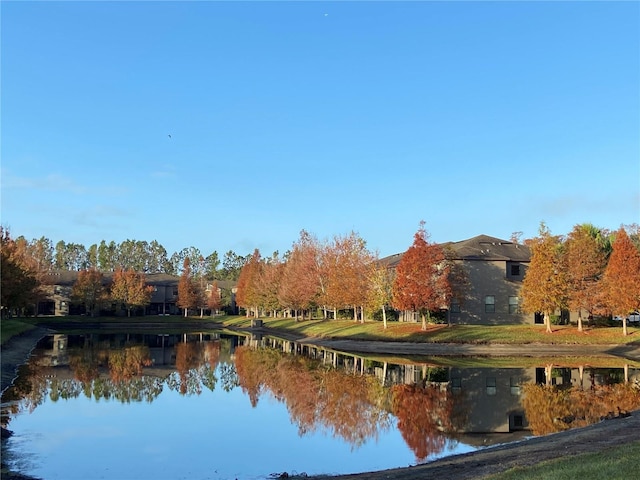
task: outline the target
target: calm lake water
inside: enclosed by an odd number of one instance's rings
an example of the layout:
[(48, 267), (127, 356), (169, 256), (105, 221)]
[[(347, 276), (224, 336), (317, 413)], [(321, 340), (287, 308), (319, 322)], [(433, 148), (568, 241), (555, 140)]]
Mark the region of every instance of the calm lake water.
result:
[(640, 408), (640, 371), (635, 363), (613, 358), (569, 363), (567, 359), (510, 360), (507, 366), (489, 359), (415, 358), (362, 356), (302, 345), (269, 337), (219, 334), (122, 334), (52, 335), (42, 340), (12, 388), (3, 395), (2, 421), (15, 434), (3, 443), (3, 459), (14, 471), (48, 480), (87, 479), (263, 479), (276, 477), (282, 473), (311, 475), (353, 473), (414, 465), (441, 457), (591, 423), (607, 415)]

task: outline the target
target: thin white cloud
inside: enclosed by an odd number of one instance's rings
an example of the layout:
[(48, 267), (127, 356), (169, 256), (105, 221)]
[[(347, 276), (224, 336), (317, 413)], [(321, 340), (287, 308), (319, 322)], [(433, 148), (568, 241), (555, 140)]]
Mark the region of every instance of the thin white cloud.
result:
[(73, 217), (73, 222), (77, 225), (95, 227), (113, 226), (114, 220), (126, 218), (131, 216), (130, 212), (121, 208), (105, 205), (97, 205), (91, 208), (77, 212)]
[(171, 178), (175, 176), (175, 168), (169, 165), (165, 165), (159, 170), (157, 170), (153, 172), (151, 172), (151, 176), (155, 178)]
[(89, 191), (87, 187), (78, 184), (71, 178), (57, 173), (49, 174), (43, 177), (25, 177), (15, 176), (3, 170), (2, 175), (2, 189), (9, 189), (32, 190), (41, 190), (65, 192), (76, 194), (84, 194)]

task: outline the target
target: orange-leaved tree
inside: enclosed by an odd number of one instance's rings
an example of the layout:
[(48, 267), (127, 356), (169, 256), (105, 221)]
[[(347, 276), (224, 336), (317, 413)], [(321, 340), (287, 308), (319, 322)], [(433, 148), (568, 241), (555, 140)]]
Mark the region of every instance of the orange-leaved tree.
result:
[(627, 325), (625, 320), (629, 313), (640, 310), (640, 252), (633, 243), (623, 227), (616, 232), (612, 247), (612, 251), (601, 282), (601, 291), (603, 308), (606, 312), (623, 318), (623, 335), (627, 335)]
[(565, 244), (564, 252), (568, 286), (568, 305), (572, 311), (578, 311), (578, 331), (583, 331), (582, 318), (582, 310), (586, 311), (588, 315), (592, 314), (597, 305), (597, 299), (600, 288), (599, 281), (606, 267), (608, 252), (610, 245), (606, 236), (601, 230), (590, 224), (576, 225), (569, 234)]
[(154, 290), (153, 286), (146, 285), (145, 274), (138, 273), (131, 269), (126, 271), (120, 268), (114, 272), (113, 281), (111, 288), (111, 296), (113, 300), (121, 302), (127, 310), (128, 316), (131, 316), (131, 309), (135, 307), (141, 307), (149, 304)]
[(184, 309), (184, 316), (187, 317), (190, 308), (195, 308), (199, 303), (199, 291), (192, 277), (189, 257), (186, 257), (183, 262), (183, 268), (178, 285), (178, 297), (177, 304), (179, 307)]
[(304, 310), (309, 308), (316, 303), (320, 293), (319, 279), (316, 268), (316, 252), (314, 247), (308, 240), (308, 235), (303, 231), (299, 240), (293, 245), (293, 249), (287, 256), (283, 269), (278, 292), (278, 298), (282, 306), (293, 311), (297, 321), (298, 317), (298, 311), (302, 310), (304, 320)]
[[(358, 307), (362, 307), (366, 301), (369, 286), (368, 277), (368, 271), (375, 260), (374, 255), (367, 250), (365, 241), (356, 232), (352, 232), (347, 236), (335, 236), (333, 242), (327, 249), (331, 252), (328, 256), (331, 260), (330, 270), (327, 279), (327, 284), (326, 294), (334, 306), (340, 308), (353, 308), (355, 322), (358, 318)], [(364, 322), (364, 311), (360, 319)]]
[(211, 309), (212, 315), (215, 311), (216, 314), (222, 307), (222, 302), (220, 290), (217, 281), (213, 281), (211, 288), (210, 294), (207, 302), (207, 306)]
[(414, 236), (414, 242), (404, 254), (397, 266), (393, 286), (393, 304), (396, 309), (420, 312), (423, 330), (427, 329), (427, 322), (430, 318), (430, 313), (448, 307), (451, 299), (452, 290), (449, 276), (450, 266), (446, 260), (444, 251), (440, 245), (428, 242), (428, 234), (424, 227), (424, 221), (421, 221), (419, 229)]
[(259, 315), (258, 308), (259, 304), (258, 295), (259, 281), (261, 266), (261, 255), (258, 249), (255, 249), (254, 252), (247, 262), (241, 267), (237, 285), (236, 301), (239, 306), (245, 308), (246, 315), (248, 318), (253, 310), (256, 319)]
[(71, 297), (74, 302), (83, 303), (85, 307), (85, 313), (91, 316), (95, 315), (96, 311), (107, 298), (107, 292), (104, 283), (104, 274), (93, 268), (80, 271), (72, 289)]
[(551, 324), (551, 315), (558, 310), (565, 307), (567, 287), (566, 276), (563, 265), (562, 244), (559, 237), (552, 236), (547, 226), (542, 222), (539, 229), (539, 236), (534, 239), (531, 244), (532, 257), (524, 279), (521, 291), (523, 301), (522, 306), (523, 311), (530, 313), (542, 312), (547, 333), (552, 333)]

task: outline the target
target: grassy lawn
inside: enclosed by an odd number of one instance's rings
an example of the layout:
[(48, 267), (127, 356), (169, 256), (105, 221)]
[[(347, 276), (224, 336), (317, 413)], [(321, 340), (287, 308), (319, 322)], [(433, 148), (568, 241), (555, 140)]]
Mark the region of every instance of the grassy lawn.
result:
[(32, 323), (26, 322), (22, 319), (3, 319), (1, 325), (0, 325), (1, 343), (3, 345), (12, 337), (35, 327)]
[(630, 444), (613, 448), (594, 454), (585, 454), (571, 457), (564, 459), (548, 461), (529, 468), (518, 468), (507, 471), (502, 474), (486, 477), (487, 480), (535, 480), (539, 479), (552, 480), (572, 480), (578, 478), (582, 480), (617, 479), (627, 479), (631, 478), (640, 471), (640, 441)]
[[(576, 326), (554, 326), (551, 334), (546, 333), (543, 325), (486, 326), (472, 325), (429, 325), (427, 331), (422, 331), (420, 323), (389, 322), (386, 331), (381, 322), (357, 323), (351, 320), (314, 320), (296, 321), (290, 318), (262, 318), (265, 327), (290, 331), (304, 336), (330, 338), (348, 338), (358, 340), (396, 341), (403, 342), (461, 343), (480, 344), (494, 343), (509, 344), (528, 344), (532, 343), (549, 344), (620, 345), (632, 343), (640, 343), (640, 327), (629, 327), (627, 337), (623, 336), (621, 327), (588, 327), (582, 332), (578, 332)], [(72, 316), (62, 317), (43, 317), (2, 320), (2, 343), (6, 342), (10, 337), (39, 324), (44, 324), (54, 328), (58, 325), (80, 329), (85, 325), (98, 323), (107, 328), (109, 324), (131, 323), (133, 327), (144, 328), (146, 324), (160, 325), (165, 324), (169, 327), (179, 328), (182, 323), (192, 326), (200, 324), (219, 323), (227, 327), (246, 328), (251, 327), (251, 319), (243, 316), (231, 316), (224, 315), (212, 317), (188, 316), (98, 317)]]
[[(490, 326), (468, 325), (428, 325), (427, 331), (422, 331), (420, 323), (389, 322), (386, 331), (381, 322), (356, 323), (350, 320), (307, 320), (297, 322), (292, 318), (280, 319), (264, 318), (265, 327), (294, 331), (307, 336), (369, 340), (447, 343), (467, 343), (482, 344), (486, 343), (523, 344), (533, 343), (554, 344), (613, 345), (640, 342), (640, 327), (628, 327), (628, 336), (622, 336), (622, 327), (607, 327), (587, 328), (582, 332), (578, 332), (576, 326), (554, 326), (551, 334), (546, 333), (543, 325)], [(244, 317), (229, 317), (224, 321), (224, 325), (249, 328), (252, 320)]]

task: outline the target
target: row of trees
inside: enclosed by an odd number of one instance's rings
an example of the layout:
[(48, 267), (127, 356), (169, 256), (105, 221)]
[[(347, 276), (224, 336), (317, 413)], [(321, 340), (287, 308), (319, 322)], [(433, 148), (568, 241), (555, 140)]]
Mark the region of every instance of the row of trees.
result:
[(257, 249), (242, 269), (237, 284), (237, 304), (256, 316), (269, 311), (274, 315), (283, 310), (292, 311), (297, 320), (299, 314), (318, 308), (322, 309), (324, 317), (338, 318), (338, 311), (348, 310), (352, 312), (354, 321), (362, 320), (380, 311), (386, 329), (387, 309), (390, 305), (397, 310), (408, 310), (420, 313), (424, 329), (431, 313), (447, 309), (453, 296), (463, 297), (466, 280), (462, 270), (446, 254), (442, 246), (428, 241), (429, 237), (422, 222), (412, 245), (403, 256), (395, 272), (377, 260), (377, 256), (366, 248), (366, 242), (354, 232), (344, 236), (336, 236), (330, 241), (321, 242), (306, 231), (302, 231), (299, 239), (283, 259), (274, 256), (263, 259)]
[(131, 317), (131, 309), (138, 307), (144, 307), (150, 303), (154, 288), (146, 283), (145, 274), (129, 270), (118, 269), (114, 272), (110, 286), (105, 284), (104, 274), (94, 269), (80, 271), (72, 289), (71, 300), (85, 305), (86, 313), (92, 316), (104, 305), (108, 303), (122, 304), (127, 311), (127, 315)]
[[(218, 288), (204, 289), (211, 278), (237, 277), (237, 304), (256, 316), (286, 310), (296, 315), (321, 308), (325, 318), (338, 318), (340, 311), (351, 310), (354, 320), (361, 320), (380, 312), (386, 328), (387, 310), (419, 312), (424, 329), (431, 316), (449, 308), (452, 298), (463, 304), (467, 280), (463, 270), (440, 245), (429, 242), (429, 236), (422, 221), (412, 244), (393, 271), (378, 261), (377, 255), (367, 249), (365, 241), (355, 233), (321, 242), (305, 230), (282, 259), (277, 253), (263, 259), (258, 249), (244, 258), (229, 252), (225, 255), (226, 264), (221, 271), (214, 268), (217, 252), (206, 259), (194, 248), (181, 251), (181, 277), (178, 292), (178, 304), (187, 313), (190, 308), (219, 308)], [(565, 237), (551, 234), (543, 222), (537, 237), (524, 242), (532, 248), (532, 258), (521, 289), (522, 309), (526, 312), (543, 312), (548, 331), (552, 331), (550, 317), (559, 310), (566, 309), (579, 312), (578, 329), (582, 330), (583, 315), (619, 315), (623, 317), (640, 308), (640, 235), (636, 225), (611, 232), (586, 224), (578, 225)], [(45, 262), (46, 241), (27, 242), (22, 236), (13, 241), (6, 230), (2, 230), (2, 307), (16, 308), (33, 301), (43, 277), (54, 264)], [(142, 291), (131, 295), (118, 294), (128, 309), (137, 306), (146, 298)], [(117, 258), (143, 258), (132, 254), (127, 257), (122, 252), (142, 250), (146, 242), (126, 241)], [(86, 268), (82, 280), (96, 283), (100, 268)], [(113, 272), (142, 275), (149, 264), (141, 269), (116, 267)], [(94, 299), (83, 286), (83, 302), (93, 311)], [(622, 322), (626, 334), (626, 322)]]
[[(354, 233), (344, 237), (336, 236), (329, 242), (321, 242), (304, 231), (283, 260), (275, 256), (263, 259), (257, 249), (241, 270), (238, 285), (237, 303), (247, 310), (247, 315), (290, 310), (298, 319), (298, 313), (321, 308), (326, 319), (330, 310), (336, 319), (338, 310), (351, 309), (354, 321), (381, 310), (386, 329), (386, 308), (391, 306), (394, 310), (419, 312), (424, 330), (431, 316), (449, 308), (452, 298), (463, 304), (468, 281), (464, 270), (441, 245), (430, 242), (422, 221), (412, 243), (393, 272), (380, 262), (374, 254), (366, 249), (366, 242)], [(551, 315), (562, 310), (578, 311), (578, 330), (583, 331), (582, 315), (617, 315), (624, 317), (640, 308), (640, 250), (637, 243), (639, 238), (637, 225), (630, 227), (631, 237), (623, 227), (611, 233), (588, 224), (576, 225), (567, 237), (552, 235), (542, 222), (538, 237), (525, 242), (532, 248), (532, 258), (521, 289), (522, 310), (527, 313), (540, 312), (544, 315), (547, 331), (551, 332)], [(627, 324), (623, 321), (623, 333), (627, 335)]]
[[(55, 246), (45, 237), (30, 241), (21, 236), (13, 239), (8, 230), (0, 227), (1, 279), (1, 303), (3, 316), (10, 312), (25, 312), (46, 297), (44, 286), (48, 275), (56, 270), (79, 271), (78, 284), (74, 289), (72, 301), (85, 304), (88, 313), (94, 314), (103, 304), (122, 300), (128, 310), (148, 304), (149, 295), (139, 286), (144, 284), (146, 274), (160, 273), (184, 275), (184, 264), (188, 265), (188, 276), (194, 284), (193, 291), (196, 298), (190, 298), (184, 290), (181, 295), (184, 308), (207, 307), (217, 310), (221, 307), (220, 300), (204, 293), (204, 287), (212, 281), (218, 280), (237, 281), (241, 269), (249, 256), (241, 256), (230, 250), (224, 255), (221, 269), (217, 251), (205, 258), (196, 247), (190, 247), (174, 253), (168, 261), (165, 249), (155, 241), (151, 243), (127, 240), (119, 244), (102, 242), (87, 249), (81, 245), (60, 241)], [(137, 286), (134, 293), (131, 286), (123, 287), (119, 285), (124, 277), (131, 280), (135, 274)], [(104, 273), (113, 274), (113, 284), (110, 289), (105, 286)]]
[(118, 244), (113, 241), (108, 243), (104, 240), (88, 247), (77, 243), (67, 243), (61, 240), (54, 245), (50, 239), (43, 237), (29, 241), (21, 235), (14, 240), (16, 249), (23, 257), (29, 257), (31, 266), (34, 270), (48, 272), (55, 270), (78, 271), (93, 269), (103, 272), (113, 272), (120, 268), (148, 274), (155, 273), (164, 273), (174, 275), (180, 275), (185, 259), (189, 259), (193, 274), (205, 276), (208, 280), (237, 280), (239, 272), (248, 256), (241, 256), (230, 250), (224, 254), (221, 262), (217, 250), (205, 256), (198, 248), (192, 246), (173, 253), (169, 256), (166, 249), (156, 241), (147, 242), (127, 239)]
[[(528, 312), (541, 312), (544, 316), (547, 332), (551, 332), (551, 315), (560, 310), (578, 311), (578, 330), (583, 331), (583, 312), (589, 317), (599, 315), (615, 315), (624, 319), (632, 312), (640, 310), (640, 249), (637, 242), (639, 237), (637, 226), (631, 226), (631, 236), (622, 226), (617, 232), (609, 233), (588, 224), (577, 225), (566, 237), (551, 234), (547, 226), (542, 222), (537, 237), (529, 242), (532, 252), (532, 258), (523, 283), (521, 294), (523, 301), (522, 308)], [(627, 323), (623, 319), (623, 334), (627, 335)]]

